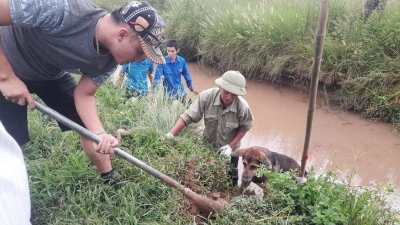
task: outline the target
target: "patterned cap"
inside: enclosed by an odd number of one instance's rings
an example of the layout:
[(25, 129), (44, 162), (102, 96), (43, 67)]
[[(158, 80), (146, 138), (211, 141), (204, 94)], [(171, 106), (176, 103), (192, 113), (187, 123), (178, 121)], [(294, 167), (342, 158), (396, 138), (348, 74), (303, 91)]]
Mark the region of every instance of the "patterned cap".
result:
[(163, 56), (159, 47), (165, 40), (163, 36), (165, 27), (166, 27), (165, 22), (157, 12), (149, 3), (140, 1), (132, 1), (126, 3), (120, 10), (121, 15), (125, 21), (130, 27), (139, 37), (140, 42), (143, 50), (147, 57), (152, 61), (157, 64), (165, 64), (165, 60)]

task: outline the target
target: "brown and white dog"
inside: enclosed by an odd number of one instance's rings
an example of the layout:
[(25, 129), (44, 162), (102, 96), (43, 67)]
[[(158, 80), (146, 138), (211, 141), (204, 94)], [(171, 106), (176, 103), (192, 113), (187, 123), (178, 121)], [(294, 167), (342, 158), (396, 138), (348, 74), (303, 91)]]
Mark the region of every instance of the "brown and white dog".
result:
[(262, 183), (266, 182), (267, 178), (261, 178), (256, 176), (257, 169), (259, 164), (264, 164), (266, 167), (274, 172), (283, 172), (300, 169), (300, 165), (292, 158), (286, 155), (271, 151), (269, 149), (262, 147), (254, 146), (252, 147), (238, 150), (231, 153), (231, 157), (237, 157), (242, 156), (243, 165), (242, 180), (242, 187), (247, 187), (251, 181), (255, 183), (260, 186)]

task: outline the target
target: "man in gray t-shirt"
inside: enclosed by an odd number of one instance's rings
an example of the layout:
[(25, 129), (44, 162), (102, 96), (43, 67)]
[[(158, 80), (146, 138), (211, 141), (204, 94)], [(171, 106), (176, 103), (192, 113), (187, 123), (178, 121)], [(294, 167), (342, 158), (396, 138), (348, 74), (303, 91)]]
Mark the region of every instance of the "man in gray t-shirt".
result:
[[(135, 1), (129, 2), (119, 9), (108, 13), (88, 0), (0, 0), (0, 119), (6, 129), (20, 145), (21, 149), (30, 140), (27, 125), (27, 116), (26, 103), (33, 111), (35, 104), (30, 94), (34, 93), (38, 96), (50, 107), (96, 134), (103, 139), (99, 144), (94, 146), (91, 141), (81, 136), (81, 144), (87, 156), (94, 162), (106, 183), (117, 184), (119, 178), (112, 169), (110, 158), (113, 153), (113, 148), (119, 144), (116, 138), (106, 133), (98, 116), (95, 100), (95, 94), (98, 88), (113, 72), (118, 64), (122, 64), (134, 61), (141, 61), (145, 58), (151, 59), (154, 63), (161, 64), (165, 63), (159, 47), (164, 40), (163, 36), (165, 25), (164, 21), (148, 3)], [(81, 78), (77, 85), (69, 72), (81, 74)], [(59, 125), (62, 131), (68, 130), (67, 126)]]

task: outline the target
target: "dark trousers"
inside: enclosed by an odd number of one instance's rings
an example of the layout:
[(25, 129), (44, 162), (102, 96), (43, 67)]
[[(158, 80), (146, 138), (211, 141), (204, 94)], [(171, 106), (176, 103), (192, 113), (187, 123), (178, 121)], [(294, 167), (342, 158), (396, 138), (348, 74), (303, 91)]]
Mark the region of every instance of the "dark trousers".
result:
[(147, 93), (143, 95), (136, 91), (132, 91), (128, 89), (127, 88), (125, 92), (125, 96), (128, 100), (129, 99), (133, 97), (140, 99), (144, 96), (148, 95), (147, 94)]
[[(85, 127), (78, 114), (75, 107), (74, 98), (73, 94), (76, 86), (75, 80), (68, 74), (56, 80), (46, 81), (23, 81), (32, 95), (34, 93), (49, 107), (82, 126)], [(0, 92), (0, 120), (10, 135), (16, 140), (19, 145), (25, 145), (30, 139), (28, 129), (27, 110), (27, 106), (21, 106), (5, 99), (5, 98)], [(63, 132), (71, 129), (60, 123), (57, 123)]]

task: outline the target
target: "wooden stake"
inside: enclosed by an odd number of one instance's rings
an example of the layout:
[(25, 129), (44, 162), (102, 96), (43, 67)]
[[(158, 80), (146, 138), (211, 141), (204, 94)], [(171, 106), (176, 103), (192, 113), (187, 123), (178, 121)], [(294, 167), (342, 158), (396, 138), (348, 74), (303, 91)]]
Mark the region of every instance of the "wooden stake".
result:
[(321, 5), (319, 15), (319, 19), (318, 26), (316, 34), (316, 41), (314, 57), (312, 68), (310, 93), (309, 98), (309, 106), (308, 110), (306, 132), (305, 139), (302, 157), (301, 162), (301, 169), (299, 177), (304, 177), (306, 162), (308, 155), (308, 151), (311, 133), (314, 112), (318, 87), (319, 73), (321, 63), (324, 44), (325, 37), (326, 33), (327, 20), (328, 16), (328, 5), (326, 0), (321, 0)]

